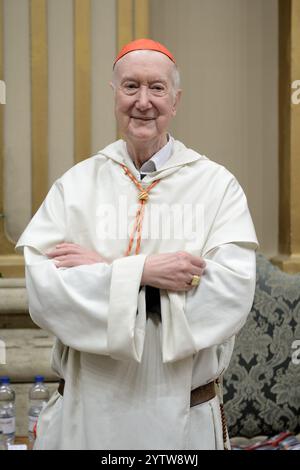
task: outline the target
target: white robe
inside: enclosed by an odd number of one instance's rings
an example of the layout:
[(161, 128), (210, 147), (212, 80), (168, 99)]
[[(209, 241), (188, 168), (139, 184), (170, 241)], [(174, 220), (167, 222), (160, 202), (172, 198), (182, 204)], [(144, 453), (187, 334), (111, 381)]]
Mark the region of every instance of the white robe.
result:
[[(192, 206), (201, 205), (203, 218), (202, 233), (194, 239), (172, 236), (142, 237), (140, 254), (124, 257), (129, 237), (105, 236), (106, 222), (102, 208), (122, 206), (116, 221), (118, 228), (124, 221), (124, 200), (129, 208), (136, 207), (138, 190), (119, 164), (123, 162), (138, 179), (138, 172), (127, 153), (124, 141), (120, 140), (110, 145), (96, 155), (74, 166), (55, 182), (42, 205), (18, 241), (17, 248), (24, 249), (30, 315), (36, 324), (52, 333), (57, 338), (52, 355), (52, 368), (66, 381), (63, 399), (56, 391), (38, 420), (36, 449), (222, 449), (223, 445), (218, 397), (190, 409), (190, 391), (220, 376), (228, 366), (233, 349), (234, 337), (245, 322), (252, 304), (255, 287), (255, 252), (257, 240), (244, 193), (233, 175), (221, 166), (175, 141), (172, 155), (163, 167), (141, 181), (144, 188), (157, 179), (162, 179), (151, 191), (145, 210), (144, 231), (151, 226), (151, 218), (146, 219), (152, 205), (170, 207), (175, 204)], [(206, 259), (206, 270), (199, 286), (188, 293), (161, 290), (161, 321), (154, 315), (145, 315), (145, 289), (138, 290), (147, 254), (180, 251), (188, 251)], [(47, 258), (45, 251), (64, 241), (77, 243), (100, 253), (108, 262), (57, 270), (53, 261)], [(128, 216), (128, 223), (133, 223), (135, 208)]]

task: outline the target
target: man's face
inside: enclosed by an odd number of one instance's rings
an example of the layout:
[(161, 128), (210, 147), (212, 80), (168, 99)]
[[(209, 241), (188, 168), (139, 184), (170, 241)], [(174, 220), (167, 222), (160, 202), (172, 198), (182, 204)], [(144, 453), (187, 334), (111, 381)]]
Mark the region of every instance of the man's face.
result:
[(164, 54), (154, 51), (134, 51), (127, 54), (117, 62), (115, 72), (115, 112), (120, 132), (129, 140), (134, 141), (151, 141), (166, 135), (170, 121), (175, 114), (180, 95), (180, 91), (174, 92), (172, 77), (173, 63)]

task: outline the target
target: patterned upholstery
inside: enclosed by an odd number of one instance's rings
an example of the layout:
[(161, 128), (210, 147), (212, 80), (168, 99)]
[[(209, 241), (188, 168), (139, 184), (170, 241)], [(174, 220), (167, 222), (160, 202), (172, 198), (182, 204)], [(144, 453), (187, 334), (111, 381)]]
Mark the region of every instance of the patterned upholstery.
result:
[(237, 337), (231, 364), (224, 377), (224, 395), (225, 409), (230, 437), (238, 436), (252, 437), (256, 435), (273, 435), (284, 430), (300, 432), (300, 365), (292, 361), (292, 354), (296, 352), (292, 347), (293, 342), (300, 339), (300, 274), (290, 275), (282, 272), (263, 256), (258, 253), (257, 258), (257, 280), (255, 297), (251, 312), (245, 325)]

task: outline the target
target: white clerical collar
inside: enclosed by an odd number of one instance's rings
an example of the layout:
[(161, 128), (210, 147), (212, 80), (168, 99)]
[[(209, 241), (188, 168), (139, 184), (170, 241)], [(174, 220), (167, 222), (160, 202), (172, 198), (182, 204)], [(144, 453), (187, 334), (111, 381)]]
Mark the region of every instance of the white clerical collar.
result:
[(173, 137), (168, 134), (168, 141), (166, 145), (164, 146), (147, 161), (141, 166), (139, 170), (141, 174), (148, 174), (160, 169), (166, 162), (170, 157), (173, 149), (173, 145), (174, 141)]

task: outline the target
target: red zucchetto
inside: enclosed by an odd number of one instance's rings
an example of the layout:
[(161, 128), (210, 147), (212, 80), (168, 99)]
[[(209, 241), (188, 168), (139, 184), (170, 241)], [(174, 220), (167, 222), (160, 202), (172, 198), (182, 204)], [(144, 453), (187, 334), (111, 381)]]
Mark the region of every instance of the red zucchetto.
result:
[(171, 53), (165, 46), (160, 43), (150, 39), (137, 39), (125, 45), (121, 50), (117, 56), (114, 62), (113, 67), (114, 67), (117, 61), (125, 55), (130, 52), (137, 50), (151, 50), (156, 51), (162, 53), (168, 57), (172, 62), (176, 63), (174, 57)]

